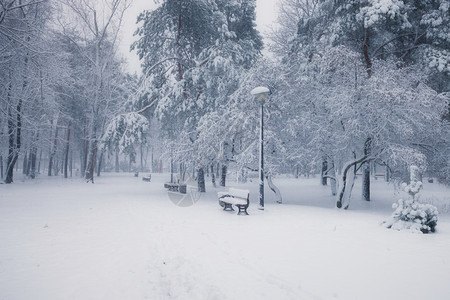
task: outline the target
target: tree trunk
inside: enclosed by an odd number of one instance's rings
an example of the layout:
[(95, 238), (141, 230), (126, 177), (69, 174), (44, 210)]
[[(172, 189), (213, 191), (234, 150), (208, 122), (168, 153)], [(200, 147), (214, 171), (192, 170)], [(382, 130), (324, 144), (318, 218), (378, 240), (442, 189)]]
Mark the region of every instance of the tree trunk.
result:
[(321, 179), (321, 181), (322, 185), (326, 186), (327, 184), (327, 177), (328, 164), (326, 158), (324, 157), (322, 161)]
[(247, 175), (248, 173), (246, 169), (242, 168), (241, 171), (241, 179), (243, 183), (246, 183), (247, 181)]
[(206, 192), (205, 184), (205, 180), (204, 171), (203, 167), (202, 167), (198, 169), (198, 191), (201, 192)]
[(151, 151), (151, 173), (154, 173), (154, 168), (155, 170), (154, 165), (155, 161), (154, 160), (154, 150), (152, 146)]
[(27, 165), (25, 171), (25, 175), (28, 177), (30, 177), (31, 168), (32, 152), (32, 147), (28, 153)]
[(28, 163), (28, 151), (25, 151), (24, 155), (23, 162), (22, 174), (27, 175)]
[(184, 163), (180, 163), (179, 167), (180, 175), (180, 181), (184, 183), (186, 179), (186, 164)]
[[(21, 127), (22, 123), (21, 118), (22, 102), (22, 98), (20, 98), (17, 105), (16, 110), (16, 119), (15, 123), (10, 105), (8, 108), (8, 137), (9, 145), (7, 163), (7, 167), (5, 183), (9, 184), (13, 182), (14, 167), (17, 161), (21, 145)], [(10, 89), (7, 97), (10, 98)], [(26, 83), (24, 83), (24, 88), (26, 87)], [(11, 88), (11, 83), (9, 87)], [(16, 133), (14, 136), (14, 132)]]
[(388, 182), (390, 181), (390, 169), (388, 165), (389, 164), (386, 164), (385, 169), (385, 181)]
[(372, 73), (371, 66), (372, 68), (372, 63), (369, 54), (369, 28), (366, 28), (365, 31), (365, 35), (363, 47), (363, 54), (365, 59), (366, 65), (366, 71), (368, 75), (369, 79), (370, 78)]
[(83, 134), (84, 140), (83, 138), (82, 145), (82, 150), (80, 154), (80, 177), (84, 178), (86, 171), (87, 166), (87, 162), (89, 143), (89, 138), (88, 134), (87, 129), (88, 124), (86, 119), (84, 119)]
[[(363, 200), (368, 201), (370, 201), (370, 162), (368, 161), (364, 163), (363, 172), (362, 192)], [(369, 156), (371, 151), (371, 143), (372, 139), (371, 138), (367, 138), (367, 139), (364, 146), (364, 154), (365, 156)]]
[(71, 121), (69, 121), (67, 129), (66, 146), (65, 150), (64, 163), (64, 178), (68, 178), (68, 171), (69, 153), (70, 143), (71, 125)]
[(95, 133), (93, 133), (92, 138), (90, 142), (89, 151), (87, 162), (87, 166), (85, 174), (85, 178), (86, 182), (92, 181), (90, 182), (94, 183), (94, 173), (96, 161), (97, 148), (96, 137)]
[(211, 178), (212, 184), (214, 188), (216, 187), (216, 183), (214, 169), (214, 164), (211, 164), (210, 171), (211, 169)]
[(336, 196), (337, 192), (336, 175), (334, 161), (331, 161), (331, 166), (329, 170), (330, 182), (331, 192), (333, 196)]
[(101, 173), (101, 169), (103, 166), (104, 155), (104, 151), (101, 151), (101, 152), (100, 156), (98, 160), (97, 171), (97, 177), (100, 177)]
[(354, 185), (354, 181), (356, 174), (356, 164), (349, 164), (343, 172), (342, 179), (342, 186), (340, 189), (338, 197), (337, 206), (338, 208), (342, 208), (347, 209), (349, 205), (352, 190)]
[(70, 176), (72, 179), (73, 173), (73, 150), (71, 150), (70, 153), (69, 168), (70, 172)]
[(55, 156), (54, 162), (55, 160), (54, 167), (54, 172), (55, 176), (59, 176), (60, 166), (60, 160)]
[(278, 188), (273, 184), (271, 175), (267, 175), (266, 178), (270, 189), (275, 193), (276, 201), (277, 203), (282, 204), (282, 197), (280, 192)]
[(347, 209), (349, 205), (351, 194), (354, 184), (354, 180), (356, 176), (356, 166), (361, 163), (365, 162), (367, 158), (366, 156), (359, 159), (348, 163), (344, 165), (342, 172), (342, 179), (340, 184), (336, 206), (339, 208)]
[(144, 171), (144, 167), (143, 152), (144, 152), (143, 150), (143, 146), (144, 145), (140, 144), (140, 171), (142, 172)]
[(119, 158), (119, 151), (117, 147), (116, 146), (115, 153), (115, 172), (118, 173), (119, 173), (120, 169)]
[[(30, 168), (29, 175), (31, 179), (35, 179), (36, 173), (36, 167), (37, 153), (37, 149), (36, 145), (33, 145), (32, 149), (30, 151)], [(36, 143), (36, 140), (35, 141)]]
[(14, 121), (11, 108), (9, 106), (8, 109), (8, 143), (8, 152), (6, 170), (6, 176), (5, 183), (9, 184), (13, 182), (13, 178), (14, 166), (16, 162), (17, 159), (15, 143), (14, 126)]
[(220, 186), (225, 187), (226, 185), (226, 181), (227, 169), (227, 165), (225, 164), (223, 165), (222, 166), (221, 175)]
[(42, 149), (40, 149), (40, 152), (38, 164), (38, 168), (37, 171), (38, 169), (38, 174), (40, 174), (41, 163), (42, 159)]
[(48, 176), (52, 176), (52, 170), (54, 166), (54, 160), (56, 155), (57, 141), (58, 135), (58, 131), (57, 120), (56, 123), (55, 127), (56, 127), (55, 131), (55, 135), (54, 139), (53, 144), (51, 147), (49, 159), (48, 170)]
[(370, 201), (370, 165), (367, 161), (364, 165), (363, 169), (363, 173), (362, 192), (363, 200), (368, 201)]

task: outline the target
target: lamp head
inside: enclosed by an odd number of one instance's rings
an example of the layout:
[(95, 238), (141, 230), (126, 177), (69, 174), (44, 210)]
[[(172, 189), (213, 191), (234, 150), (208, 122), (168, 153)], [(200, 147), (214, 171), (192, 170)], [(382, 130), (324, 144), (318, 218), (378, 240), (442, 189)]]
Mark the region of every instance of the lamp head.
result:
[(251, 94), (254, 95), (257, 100), (261, 102), (265, 102), (266, 99), (268, 94), (270, 93), (270, 90), (266, 87), (259, 86), (261, 87), (259, 87), (254, 88), (251, 92)]

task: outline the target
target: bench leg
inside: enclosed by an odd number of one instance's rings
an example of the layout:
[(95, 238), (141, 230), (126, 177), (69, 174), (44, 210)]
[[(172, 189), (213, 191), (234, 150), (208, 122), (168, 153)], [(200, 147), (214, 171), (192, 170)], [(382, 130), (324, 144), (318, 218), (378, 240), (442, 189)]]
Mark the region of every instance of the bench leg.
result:
[(247, 205), (243, 206), (241, 205), (237, 205), (239, 209), (238, 214), (239, 215), (243, 214), (248, 215), (249, 215), (247, 211), (248, 206)]
[(222, 210), (227, 211), (227, 209), (228, 207), (230, 211), (235, 211), (232, 206), (232, 204), (224, 202), (224, 209)]

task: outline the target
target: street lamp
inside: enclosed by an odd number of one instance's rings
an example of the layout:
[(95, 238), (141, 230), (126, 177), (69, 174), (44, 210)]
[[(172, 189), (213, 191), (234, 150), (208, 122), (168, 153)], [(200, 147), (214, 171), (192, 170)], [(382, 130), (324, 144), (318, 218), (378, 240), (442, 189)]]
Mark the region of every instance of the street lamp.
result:
[(264, 160), (263, 156), (264, 148), (264, 144), (263, 146), (264, 140), (263, 128), (264, 122), (264, 104), (267, 97), (270, 91), (267, 87), (255, 87), (250, 93), (259, 101), (261, 105), (260, 112), (260, 145), (259, 168), (259, 175), (260, 179), (259, 183), (260, 187), (259, 198), (259, 209), (264, 211)]

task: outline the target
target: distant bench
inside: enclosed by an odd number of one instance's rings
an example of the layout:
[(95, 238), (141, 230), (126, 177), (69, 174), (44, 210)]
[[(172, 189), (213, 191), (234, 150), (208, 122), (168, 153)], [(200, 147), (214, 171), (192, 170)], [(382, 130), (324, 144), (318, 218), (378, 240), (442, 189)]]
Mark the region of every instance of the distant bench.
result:
[(239, 210), (237, 215), (243, 214), (248, 215), (247, 210), (249, 206), (249, 191), (240, 189), (231, 188), (226, 192), (218, 192), (218, 197), (219, 203), (224, 209), (222, 210), (228, 211), (226, 210), (234, 211), (232, 206), (235, 205)]
[(169, 191), (183, 193), (181, 194), (186, 194), (187, 192), (187, 186), (186, 184), (172, 183), (164, 183), (164, 187), (168, 189)]
[(146, 175), (148, 176), (144, 176), (143, 175), (142, 180), (146, 182), (150, 182), (151, 180), (151, 174)]

